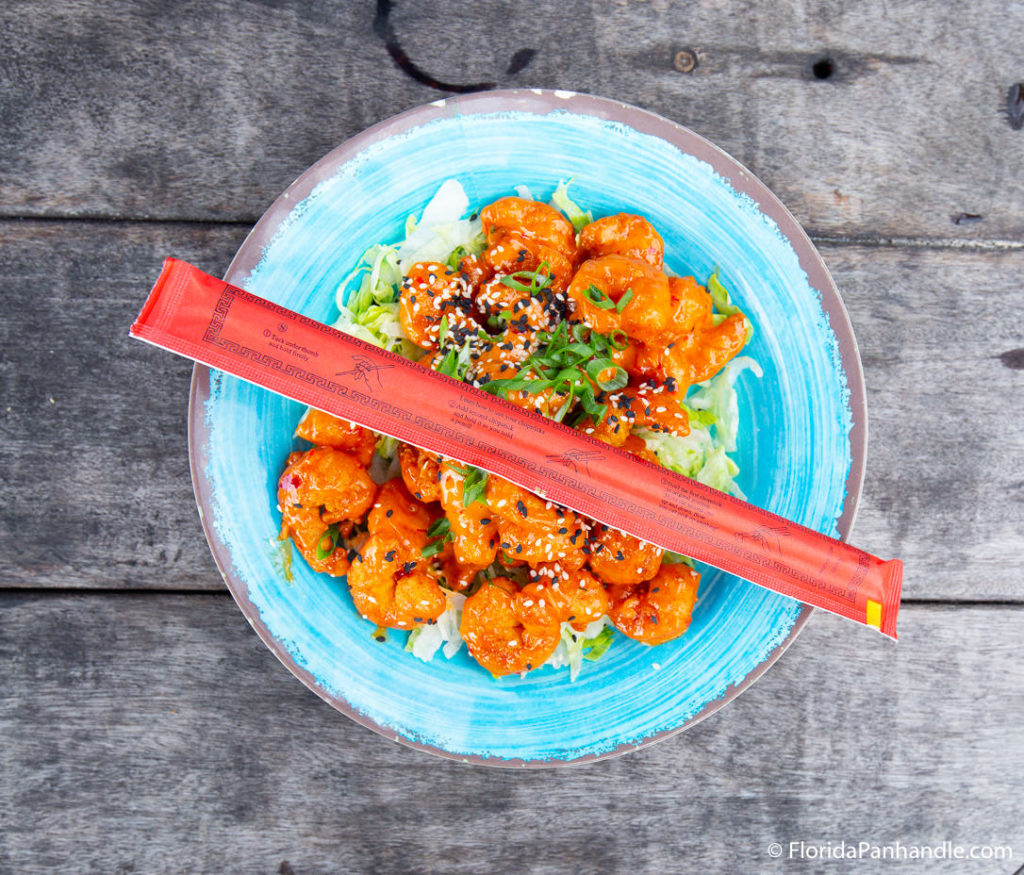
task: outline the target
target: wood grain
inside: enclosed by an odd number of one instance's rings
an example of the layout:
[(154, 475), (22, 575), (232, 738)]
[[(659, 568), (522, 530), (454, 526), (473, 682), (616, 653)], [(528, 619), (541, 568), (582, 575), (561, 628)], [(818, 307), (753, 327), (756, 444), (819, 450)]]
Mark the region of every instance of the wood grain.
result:
[[(0, 585), (22, 587), (221, 589), (196, 516), (189, 478), (185, 429), (190, 366), (185, 361), (129, 339), (126, 333), (166, 254), (180, 255), (217, 274), (225, 268), (246, 229), (232, 226), (24, 221), (0, 223), (0, 300), (8, 317), (0, 323), (5, 399), (0, 465), (17, 487), (0, 510)], [(1024, 252), (982, 253), (951, 249), (870, 247), (827, 244), (822, 248), (849, 309), (865, 363), (869, 410), (868, 475), (853, 542), (878, 554), (906, 559), (905, 596), (925, 599), (1024, 600), (1024, 561), (1019, 548), (1024, 516), (1024, 445), (1014, 408), (1023, 403), (1024, 371), (1005, 365), (999, 354), (1024, 346), (1016, 321), (1007, 317), (1024, 305), (1021, 283)]]
[[(914, 236), (951, 241), (1019, 241), (1024, 233), (1024, 177), (1019, 172), (1024, 133), (1013, 128), (1006, 95), (1024, 76), (1024, 5), (986, 0), (972, 4), (968, 15), (959, 4), (861, 2), (743, 4), (650, 2), (529, 4), (432, 2), (385, 4), (299, 1), (241, 3), (79, 2), (38, 0), (6, 4), (0, 12), (5, 49), (0, 68), (0, 203), (4, 214), (253, 221), (291, 180), (334, 146), (377, 121), (447, 93), (416, 81), (396, 66), (375, 22), (380, 4), (393, 7), (388, 24), (408, 60), (444, 83), (571, 89), (614, 97), (660, 113), (700, 132), (745, 163), (772, 188), (813, 233), (859, 238)], [(697, 62), (690, 72), (680, 73), (674, 60), (683, 49)], [(961, 214), (981, 217), (955, 224)]]
[[(684, 734), (612, 761), (556, 772), (510, 773), (444, 761), (401, 747), (351, 722), (307, 691), (268, 653), (227, 596), (6, 594), (0, 595), (0, 655), (6, 670), (0, 705), (3, 768), (0, 783), (0, 866), (4, 871), (119, 872), (396, 872), (653, 873), (693, 871), (786, 872), (795, 863), (767, 857), (768, 843), (811, 842), (998, 843), (1024, 855), (1024, 805), (1018, 790), (1024, 767), (1024, 669), (1018, 645), (1021, 608), (908, 608), (898, 646), (838, 619), (818, 614), (780, 662), (738, 700)], [(935, 867), (900, 863), (900, 872), (1012, 872), (1019, 862)], [(833, 872), (882, 871), (864, 860), (800, 869)]]

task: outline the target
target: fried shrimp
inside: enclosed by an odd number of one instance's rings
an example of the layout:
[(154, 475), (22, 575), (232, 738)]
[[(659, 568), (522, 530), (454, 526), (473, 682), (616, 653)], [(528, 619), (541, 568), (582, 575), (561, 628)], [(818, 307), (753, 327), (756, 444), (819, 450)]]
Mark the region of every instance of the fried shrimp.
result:
[(571, 260), (575, 259), (577, 251), (575, 230), (570, 222), (559, 212), (546, 204), (517, 197), (506, 197), (498, 200), (483, 209), (480, 214), (483, 229), (490, 245), (508, 235), (513, 235), (527, 241), (536, 241), (560, 252)]
[(421, 551), (427, 542), (427, 534), (409, 531), (409, 538), (383, 533), (371, 534), (359, 549), (348, 571), (347, 578), (353, 602), (361, 615), (378, 626), (405, 629), (435, 620), (447, 607), (447, 599), (429, 562), (422, 558)]
[(377, 488), (365, 468), (355, 456), (330, 447), (318, 447), (303, 453), (294, 453), (289, 456), (287, 465), (278, 482), (278, 505), (282, 515), (282, 534), (290, 535), (304, 557), (314, 569), (338, 576), (345, 574), (348, 567), (347, 549), (341, 540), (351, 532), (351, 523), (360, 519), (370, 508), (376, 495)]
[(665, 274), (647, 262), (619, 254), (611, 254), (590, 259), (582, 264), (569, 285), (567, 293), (574, 307), (573, 318), (584, 322), (594, 330), (606, 335), (617, 330), (639, 340), (653, 340), (663, 333), (669, 324), (671, 301), (668, 279)]
[(630, 584), (642, 582), (655, 576), (660, 566), (663, 552), (661, 548), (620, 531), (598, 523), (594, 528), (588, 545), (590, 550), (589, 565), (594, 574), (608, 584)]
[(656, 575), (650, 580), (643, 583), (623, 586), (614, 586), (609, 589), (610, 607), (608, 613), (615, 627), (629, 637), (648, 644), (660, 644), (678, 637), (686, 631), (690, 624), (693, 608), (697, 598), (700, 578), (697, 572), (685, 564), (671, 565), (663, 564)]
[(472, 334), (480, 327), (471, 316), (472, 302), (465, 280), (444, 265), (436, 262), (422, 262), (414, 264), (402, 285), (400, 297), (399, 319), (405, 333), (415, 344), (428, 351), (436, 349), (441, 339), (440, 332), (444, 319), (449, 329)]
[(488, 480), (486, 494), (487, 502), (497, 522), (501, 550), (512, 560), (532, 564), (559, 561), (566, 569), (579, 569), (587, 559), (583, 551), (589, 527), (573, 512), (555, 505), (500, 477), (492, 476)]
[(356, 457), (363, 466), (369, 465), (375, 450), (377, 437), (373, 432), (346, 420), (336, 417), (311, 407), (299, 422), (294, 435), (318, 446), (326, 446), (346, 451)]
[(468, 597), (463, 607), (460, 631), (473, 658), (496, 677), (528, 671), (543, 664), (553, 653), (560, 641), (560, 624), (555, 607), (543, 597), (542, 588), (535, 584), (528, 585), (521, 592), (513, 581), (504, 577), (497, 577), (484, 583), (476, 593)]
[(651, 224), (641, 216), (621, 213), (596, 220), (583, 228), (579, 236), (579, 248), (582, 259), (590, 259), (612, 254), (624, 255), (646, 262), (659, 270), (663, 267), (664, 241)]
[(569, 570), (563, 567), (560, 562), (538, 564), (532, 568), (531, 579), (542, 586), (546, 596), (554, 606), (560, 622), (568, 622), (576, 631), (582, 631), (591, 623), (605, 615), (608, 609), (608, 597), (602, 582), (584, 569)]
[(660, 381), (673, 378), (678, 385), (678, 390), (684, 394), (691, 385), (710, 379), (729, 361), (738, 354), (747, 341), (748, 324), (744, 314), (734, 313), (716, 325), (712, 310), (711, 297), (692, 277), (672, 279), (670, 284), (672, 316), (669, 328), (658, 338), (647, 338), (637, 353), (634, 367), (636, 372)]
[(483, 568), (494, 562), (498, 547), (498, 528), (488, 505), (484, 500), (467, 502), (465, 493), (466, 477), (461, 466), (446, 460), (441, 467), (441, 503), (449, 523), (455, 560), (461, 565), (468, 565)]
[(440, 456), (403, 443), (399, 450), (399, 459), (402, 479), (412, 496), (423, 502), (439, 501), (441, 497), (440, 480)]

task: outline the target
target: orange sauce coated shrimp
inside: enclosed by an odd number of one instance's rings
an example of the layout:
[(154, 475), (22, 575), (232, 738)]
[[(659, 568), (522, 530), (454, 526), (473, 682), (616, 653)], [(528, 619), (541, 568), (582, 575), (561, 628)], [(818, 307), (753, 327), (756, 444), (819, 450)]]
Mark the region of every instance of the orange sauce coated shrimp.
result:
[(568, 570), (558, 562), (537, 564), (532, 570), (531, 578), (540, 584), (555, 608), (560, 622), (567, 622), (578, 631), (582, 631), (592, 622), (607, 614), (609, 603), (607, 594), (602, 583), (585, 569)]
[[(582, 264), (569, 285), (567, 293), (574, 306), (574, 319), (584, 322), (599, 333), (608, 334), (617, 329), (638, 340), (654, 339), (664, 332), (669, 323), (671, 301), (668, 279), (660, 270), (645, 262), (623, 255), (612, 254), (590, 259)], [(616, 306), (628, 292), (632, 294), (619, 313)], [(593, 293), (592, 288), (598, 289), (599, 295)]]
[(398, 451), (402, 478), (406, 487), (413, 497), (424, 502), (440, 501), (441, 497), (440, 480), (440, 456), (403, 443)]
[(486, 502), (474, 501), (464, 505), (465, 477), (458, 471), (462, 466), (445, 460), (441, 467), (441, 502), (450, 525), (454, 558), (461, 565), (467, 566), (486, 567), (494, 561), (498, 551), (498, 527)]
[(590, 551), (589, 565), (593, 573), (607, 584), (622, 585), (639, 583), (653, 578), (659, 570), (663, 552), (661, 548), (638, 539), (631, 535), (596, 523), (588, 547)]
[(610, 602), (609, 616), (617, 629), (630, 638), (652, 645), (660, 644), (678, 637), (686, 631), (690, 623), (699, 588), (700, 574), (685, 564), (663, 565), (653, 579), (641, 584), (611, 587), (609, 592)]
[[(298, 550), (313, 570), (338, 577), (346, 574), (350, 566), (347, 547), (339, 540), (333, 541), (328, 534), (329, 526), (322, 521), (320, 509), (289, 505), (281, 505), (282, 525), (280, 540), (290, 537)], [(348, 531), (340, 534), (347, 536)]]
[(583, 551), (589, 529), (574, 512), (558, 507), (502, 478), (491, 474), (486, 487), (487, 503), (497, 520), (501, 548), (511, 560), (531, 564), (559, 561), (566, 569), (578, 569), (586, 562), (586, 555)]
[(372, 431), (314, 408), (310, 408), (299, 422), (294, 435), (318, 446), (327, 446), (346, 451), (356, 457), (363, 466), (369, 465), (375, 450), (377, 438)]
[[(282, 536), (290, 536), (303, 556), (313, 569), (337, 576), (344, 575), (348, 568), (347, 547), (340, 541), (351, 532), (351, 523), (361, 518), (373, 503), (377, 489), (365, 468), (354, 456), (330, 447), (320, 447), (301, 453), (292, 453), (278, 483), (278, 505), (282, 515)], [(332, 525), (346, 522), (350, 525), (337, 527), (337, 537), (328, 533)]]
[(664, 241), (651, 224), (641, 216), (621, 213), (599, 219), (585, 226), (579, 234), (579, 250), (582, 258), (589, 259), (611, 254), (623, 255), (647, 262), (659, 270), (663, 268)]
[(372, 533), (359, 549), (348, 571), (347, 578), (353, 602), (362, 616), (379, 626), (403, 629), (435, 620), (447, 607), (447, 599), (428, 561), (422, 558), (421, 551), (427, 542), (426, 533), (406, 532), (409, 539), (390, 534)]
[(426, 504), (414, 498), (407, 489), (401, 478), (393, 478), (382, 485), (367, 519), (367, 526), (370, 534), (381, 534), (396, 537), (408, 544), (422, 546), (422, 538), (433, 523), (436, 516)]
[(577, 251), (575, 230), (570, 222), (558, 211), (544, 203), (515, 197), (504, 197), (485, 207), (480, 214), (481, 222), (489, 244), (493, 243), (505, 234), (513, 234), (527, 241), (537, 241), (562, 253), (571, 260), (575, 260)]
[(713, 319), (711, 297), (692, 277), (672, 278), (670, 285), (673, 312), (670, 326), (662, 336), (643, 345), (638, 350), (634, 367), (635, 371), (659, 380), (673, 377), (679, 384), (679, 390), (684, 394), (691, 385), (710, 379), (729, 361), (739, 353), (747, 340), (747, 322), (742, 314), (733, 314), (716, 326)]
[(402, 286), (400, 297), (399, 319), (403, 329), (411, 341), (428, 351), (438, 348), (441, 323), (446, 317), (449, 328), (475, 334), (479, 326), (470, 314), (472, 303), (465, 280), (444, 265), (436, 262), (419, 262), (412, 266)]
[(378, 489), (363, 465), (352, 455), (330, 447), (318, 447), (303, 453), (290, 456), (288, 465), (279, 480), (278, 498), (281, 507), (298, 505), (307, 508), (323, 507), (322, 518), (328, 525), (345, 520), (358, 520), (371, 508)]
[(573, 275), (574, 263), (564, 252), (556, 248), (512, 234), (500, 235), (481, 255), (488, 279), (496, 275), (506, 275), (521, 272), (539, 272), (542, 276), (551, 277), (550, 288), (554, 291), (564, 291)]
[(514, 582), (503, 576), (488, 581), (464, 603), (460, 631), (470, 653), (477, 662), (497, 677), (530, 670), (543, 664), (555, 650), (560, 640), (560, 624), (554, 607), (541, 596), (534, 597), (529, 585), (521, 593)]

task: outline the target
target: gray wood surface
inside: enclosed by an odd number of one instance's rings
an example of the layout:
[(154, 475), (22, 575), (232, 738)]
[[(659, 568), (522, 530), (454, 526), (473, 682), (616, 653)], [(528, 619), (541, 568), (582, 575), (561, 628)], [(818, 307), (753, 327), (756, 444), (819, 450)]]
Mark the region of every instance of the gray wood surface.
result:
[[(556, 4), (420, 2), (13, 0), (0, 6), (0, 741), (0, 872), (506, 873), (825, 872), (1019, 873), (1024, 862), (1024, 662), (1020, 645), (1024, 590), (1024, 172), (1024, 3), (878, 0), (774, 3), (565, 0)], [(225, 592), (204, 541), (192, 498), (185, 441), (189, 364), (127, 339), (126, 330), (167, 254), (221, 273), (256, 218), (299, 173), (347, 137), (398, 112), (476, 84), (576, 89), (636, 103), (693, 128), (744, 162), (779, 195), (816, 240), (848, 307), (864, 360), (870, 417), (867, 479), (853, 541), (908, 563), (898, 645), (819, 612), (777, 665), (732, 704), (682, 735), (617, 760), (557, 772), (509, 773), (449, 763), (393, 744), (339, 715), (299, 684), (262, 645)], [(1011, 845), (1013, 860), (899, 864), (788, 859), (789, 842)], [(767, 856), (771, 841), (785, 846), (781, 861)]]
[[(439, 1), (395, 4), (390, 23), (408, 57), (443, 82), (560, 88), (601, 94), (654, 109), (710, 138), (752, 168), (815, 233), (870, 237), (915, 234), (936, 238), (1018, 240), (1024, 228), (1024, 179), (1019, 171), (1022, 135), (1009, 124), (1007, 91), (1024, 77), (1024, 42), (1011, 36), (1024, 31), (1024, 6), (1018, 3), (859, 2), (777, 3), (562, 2), (549, 4)], [(277, 3), (62, 2), (58, 0), (19, 0), (0, 9), (0, 31), (6, 35), (0, 90), (5, 136), (0, 143), (0, 200), (7, 215), (87, 215), (253, 221), (293, 178), (339, 142), (376, 121), (440, 95), (399, 71), (374, 31), (376, 4), (295, 0)], [(699, 61), (691, 73), (678, 73), (673, 60), (681, 49), (690, 49)], [(506, 72), (524, 48), (536, 51), (519, 73)], [(828, 79), (815, 79), (814, 64), (830, 58), (834, 71)], [(961, 212), (984, 217), (974, 224), (952, 224)]]
[[(298, 683), (259, 642), (227, 596), (8, 594), (0, 598), (0, 653), (7, 669), (0, 711), (2, 747), (0, 867), (15, 873), (33, 865), (107, 872), (278, 872), (286, 860), (294, 872), (525, 872), (538, 873), (789, 872), (796, 862), (767, 856), (770, 842), (942, 843), (1024, 845), (1019, 776), (1024, 772), (1024, 696), (1018, 645), (1022, 608), (914, 606), (906, 610), (899, 645), (857, 635), (845, 621), (818, 614), (778, 664), (741, 698), (686, 733), (616, 760), (555, 772), (511, 773), (435, 759), (397, 745), (341, 717)], [(900, 863), (900, 872), (1014, 872), (1016, 863), (927, 866)], [(827, 866), (828, 872), (882, 872), (867, 860)], [(803, 863), (800, 871), (827, 871), (815, 863)]]

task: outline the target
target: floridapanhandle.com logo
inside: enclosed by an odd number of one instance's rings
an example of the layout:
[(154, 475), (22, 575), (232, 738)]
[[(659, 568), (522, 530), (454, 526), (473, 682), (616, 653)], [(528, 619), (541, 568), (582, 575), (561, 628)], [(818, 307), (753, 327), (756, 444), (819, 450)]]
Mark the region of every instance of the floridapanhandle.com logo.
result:
[(992, 844), (987, 845), (958, 843), (944, 841), (937, 844), (905, 844), (899, 841), (884, 844), (868, 841), (848, 842), (844, 840), (836, 841), (812, 842), (802, 841), (772, 842), (767, 845), (767, 855), (773, 859), (810, 860), (834, 860), (847, 859), (882, 860), (954, 860), (1013, 861), (1013, 850), (1011, 846)]

